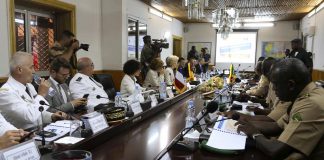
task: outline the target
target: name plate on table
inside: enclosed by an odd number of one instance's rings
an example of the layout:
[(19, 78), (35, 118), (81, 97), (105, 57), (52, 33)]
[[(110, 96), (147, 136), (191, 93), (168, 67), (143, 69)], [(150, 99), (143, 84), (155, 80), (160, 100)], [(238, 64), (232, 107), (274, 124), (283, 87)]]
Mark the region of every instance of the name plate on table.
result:
[(173, 98), (174, 96), (174, 95), (171, 88), (166, 90), (167, 92), (167, 94), (169, 98)]
[(141, 102), (133, 102), (135, 103), (130, 104), (131, 108), (134, 113), (134, 115), (138, 114), (144, 111), (142, 109), (140, 103)]
[(151, 103), (151, 107), (153, 107), (157, 106), (158, 102), (155, 95), (150, 95)]
[(99, 115), (95, 117), (91, 117), (93, 118), (88, 119), (89, 124), (94, 134), (98, 132), (103, 130), (104, 129), (108, 128), (108, 125), (105, 118), (102, 114)]
[(40, 154), (34, 140), (30, 140), (25, 142), (8, 148), (0, 151), (0, 160), (39, 160), (40, 158)]

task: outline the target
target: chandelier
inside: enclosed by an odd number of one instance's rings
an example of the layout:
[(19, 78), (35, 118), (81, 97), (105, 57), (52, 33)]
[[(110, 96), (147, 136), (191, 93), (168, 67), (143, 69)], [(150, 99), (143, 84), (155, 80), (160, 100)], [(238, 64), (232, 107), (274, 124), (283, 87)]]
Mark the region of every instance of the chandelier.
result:
[(217, 29), (223, 39), (227, 39), (229, 35), (230, 32), (233, 32), (233, 28), (238, 19), (239, 15), (238, 9), (232, 8), (234, 7), (228, 7), (230, 8), (218, 9), (214, 10), (212, 14), (213, 18), (213, 20)]
[(188, 7), (188, 18), (191, 19), (196, 19), (198, 20), (202, 18), (203, 17), (205, 17), (204, 12), (204, 8), (209, 6), (209, 0), (182, 0), (182, 5), (186, 7)]

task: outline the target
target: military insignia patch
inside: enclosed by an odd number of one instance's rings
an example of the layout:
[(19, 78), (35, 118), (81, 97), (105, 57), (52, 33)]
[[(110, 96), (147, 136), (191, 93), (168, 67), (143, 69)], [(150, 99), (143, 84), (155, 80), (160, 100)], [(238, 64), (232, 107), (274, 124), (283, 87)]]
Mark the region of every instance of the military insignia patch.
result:
[(302, 121), (302, 117), (300, 113), (295, 113), (292, 117), (293, 122), (294, 121), (298, 121), (296, 122)]
[(82, 80), (82, 77), (79, 77), (75, 80), (79, 82)]

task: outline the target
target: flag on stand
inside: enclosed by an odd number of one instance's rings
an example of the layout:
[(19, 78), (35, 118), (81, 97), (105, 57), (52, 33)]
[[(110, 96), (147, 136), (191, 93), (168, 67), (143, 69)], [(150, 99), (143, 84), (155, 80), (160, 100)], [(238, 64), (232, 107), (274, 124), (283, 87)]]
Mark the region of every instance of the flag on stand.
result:
[(193, 81), (194, 81), (194, 74), (191, 67), (190, 63), (186, 64), (188, 65), (188, 73), (189, 77), (187, 79), (188, 82)]
[(186, 82), (182, 74), (178, 71), (176, 71), (175, 79), (174, 81), (174, 85), (177, 91), (177, 92), (181, 94), (182, 93), (187, 90)]
[(230, 83), (234, 83), (235, 82), (235, 78), (234, 67), (232, 63), (230, 66), (230, 72), (228, 82)]

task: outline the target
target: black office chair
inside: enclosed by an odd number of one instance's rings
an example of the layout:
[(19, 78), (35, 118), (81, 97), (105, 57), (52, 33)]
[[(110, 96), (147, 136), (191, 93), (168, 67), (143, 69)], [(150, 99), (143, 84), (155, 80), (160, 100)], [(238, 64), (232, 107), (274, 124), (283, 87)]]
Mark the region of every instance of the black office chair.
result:
[(114, 99), (115, 95), (116, 95), (116, 91), (112, 76), (109, 74), (95, 74), (94, 77), (94, 79), (103, 85), (104, 89), (106, 92), (109, 98), (110, 99)]

